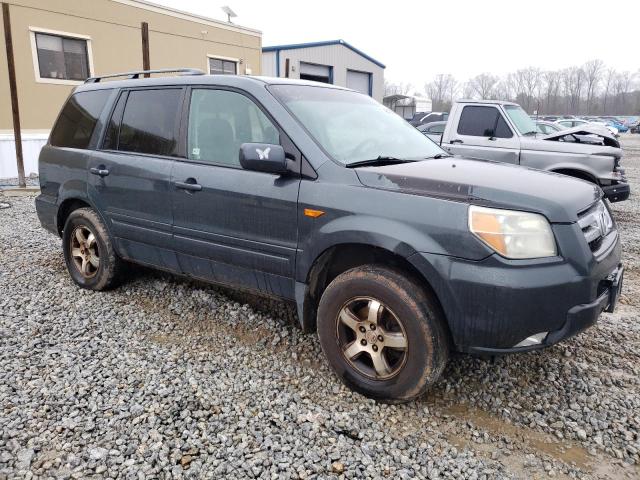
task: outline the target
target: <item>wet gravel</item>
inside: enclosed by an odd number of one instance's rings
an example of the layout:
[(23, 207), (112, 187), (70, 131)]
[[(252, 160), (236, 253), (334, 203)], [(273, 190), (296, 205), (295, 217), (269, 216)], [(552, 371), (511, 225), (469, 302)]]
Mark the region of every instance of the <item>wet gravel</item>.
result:
[(127, 283), (112, 292), (95, 293), (77, 289), (66, 274), (59, 239), (43, 231), (37, 221), (32, 197), (0, 197), (9, 208), (0, 209), (0, 478), (76, 478), (328, 478), (639, 478), (640, 468), (640, 136), (624, 136), (625, 164), (634, 192), (631, 200), (612, 206), (624, 241), (625, 290), (616, 314), (604, 314), (597, 326), (570, 340), (544, 351), (490, 360), (455, 355), (438, 385), (421, 400), (402, 406), (381, 405), (348, 391), (332, 374), (322, 356), (316, 336), (303, 334), (294, 325), (294, 311), (286, 304), (232, 292), (144, 269), (132, 268)]

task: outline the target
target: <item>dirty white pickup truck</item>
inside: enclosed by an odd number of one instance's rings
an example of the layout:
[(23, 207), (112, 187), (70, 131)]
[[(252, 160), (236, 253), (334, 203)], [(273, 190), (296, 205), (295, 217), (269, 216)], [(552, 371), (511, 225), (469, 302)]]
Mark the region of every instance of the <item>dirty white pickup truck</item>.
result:
[(539, 135), (534, 123), (523, 109), (515, 103), (500, 101), (471, 101), (455, 101), (440, 141), (441, 146), (450, 153), (467, 157), (505, 162), (565, 174), (598, 184), (611, 202), (623, 201), (629, 197), (630, 189), (620, 165), (623, 151), (615, 138), (596, 126), (581, 126), (547, 135)]

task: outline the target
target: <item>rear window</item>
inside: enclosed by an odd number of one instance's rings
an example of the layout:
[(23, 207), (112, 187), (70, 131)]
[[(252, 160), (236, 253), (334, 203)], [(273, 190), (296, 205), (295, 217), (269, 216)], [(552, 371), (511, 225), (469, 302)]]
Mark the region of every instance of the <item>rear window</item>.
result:
[(175, 156), (177, 151), (177, 133), (182, 91), (182, 89), (170, 89), (136, 90), (129, 92), (119, 132), (117, 150), (165, 156)]
[(50, 144), (54, 146), (61, 147), (84, 149), (88, 148), (90, 140), (96, 125), (98, 118), (104, 107), (112, 90), (95, 90), (97, 91), (80, 92), (73, 95), (66, 103), (52, 131), (50, 138)]

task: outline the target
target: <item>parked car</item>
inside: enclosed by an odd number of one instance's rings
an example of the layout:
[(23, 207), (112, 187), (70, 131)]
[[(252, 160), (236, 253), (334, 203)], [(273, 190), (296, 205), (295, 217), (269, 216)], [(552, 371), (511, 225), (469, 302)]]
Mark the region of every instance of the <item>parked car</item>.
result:
[(606, 124), (615, 128), (621, 133), (626, 133), (629, 129), (627, 125), (620, 121), (609, 120), (605, 120)]
[(435, 142), (439, 144), (447, 122), (445, 121), (438, 121), (425, 124), (419, 126), (416, 128), (424, 134)]
[(617, 128), (610, 125), (605, 122), (595, 121), (590, 121), (582, 119), (567, 119), (563, 120), (559, 120), (556, 122), (561, 128), (565, 129), (582, 126), (595, 126), (600, 129), (609, 131), (612, 135), (617, 136), (618, 132)]
[(629, 129), (630, 133), (640, 133), (640, 120), (638, 120), (631, 124), (630, 123)]
[(417, 126), (437, 121), (446, 121), (449, 116), (449, 112), (428, 112), (422, 116), (417, 118), (412, 119), (409, 123), (414, 126), (418, 127)]
[[(607, 198), (612, 202), (627, 200), (630, 190), (620, 163), (623, 154), (618, 142), (607, 130), (589, 125), (582, 125), (542, 137), (538, 136), (536, 127), (522, 108), (515, 103), (489, 100), (490, 101), (460, 101), (454, 103), (442, 139), (441, 146), (449, 153), (475, 158), (493, 160), (557, 172), (590, 181), (600, 186), (604, 191)], [(569, 142), (563, 141), (568, 133), (574, 133), (578, 135), (598, 135), (601, 139), (603, 145), (592, 145), (580, 142)]]
[(623, 279), (619, 233), (601, 192), (595, 185), (561, 175), (508, 165), (452, 157), (394, 113), (366, 95), (335, 86), (289, 79), (240, 76), (206, 76), (187, 69), (182, 76), (139, 78), (144, 72), (130, 73), (128, 81), (93, 78), (75, 90), (66, 103), (40, 156), (40, 193), (35, 203), (42, 226), (61, 237), (66, 265), (72, 280), (83, 289), (102, 290), (115, 286), (126, 260), (206, 281), (252, 290), (296, 303), (302, 329), (316, 330), (329, 364), (349, 387), (375, 399), (405, 401), (417, 397), (441, 376), (451, 350), (488, 355), (526, 351), (550, 346), (595, 324), (601, 312), (614, 310)]
[(535, 122), (537, 132), (543, 135), (553, 134), (555, 132), (565, 129), (563, 126), (557, 123), (548, 121), (542, 121), (540, 120)]
[(618, 137), (619, 133), (619, 131), (617, 127), (611, 122), (602, 120), (597, 120), (589, 122), (592, 125), (599, 126), (608, 129), (614, 136)]
[[(565, 132), (564, 136), (558, 139), (559, 141), (585, 143), (597, 145), (605, 145), (604, 139), (601, 135), (597, 135), (580, 133), (579, 127), (577, 128), (566, 129), (557, 122), (536, 121), (536, 126), (537, 132), (542, 135), (547, 136), (555, 134), (555, 132)], [(616, 139), (615, 144), (611, 145), (617, 148), (621, 148), (619, 143)], [(613, 141), (609, 138), (609, 142)]]

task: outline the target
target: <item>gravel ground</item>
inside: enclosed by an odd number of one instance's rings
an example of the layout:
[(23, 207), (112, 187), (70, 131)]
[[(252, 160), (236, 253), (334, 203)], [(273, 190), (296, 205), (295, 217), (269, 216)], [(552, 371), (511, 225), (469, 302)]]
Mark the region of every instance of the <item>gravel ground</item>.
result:
[(625, 164), (634, 191), (630, 200), (613, 206), (624, 244), (625, 290), (616, 314), (604, 314), (595, 328), (548, 350), (490, 360), (455, 355), (438, 385), (421, 400), (402, 406), (379, 405), (347, 390), (327, 368), (315, 335), (303, 335), (293, 324), (294, 313), (288, 305), (227, 291), (164, 274), (135, 268), (123, 286), (111, 292), (95, 293), (75, 288), (65, 271), (59, 240), (39, 228), (32, 197), (1, 198), (10, 207), (0, 209), (0, 479), (41, 477), (208, 478), (364, 478), (640, 478), (640, 138), (624, 136)]

